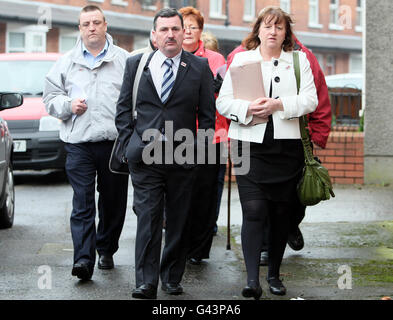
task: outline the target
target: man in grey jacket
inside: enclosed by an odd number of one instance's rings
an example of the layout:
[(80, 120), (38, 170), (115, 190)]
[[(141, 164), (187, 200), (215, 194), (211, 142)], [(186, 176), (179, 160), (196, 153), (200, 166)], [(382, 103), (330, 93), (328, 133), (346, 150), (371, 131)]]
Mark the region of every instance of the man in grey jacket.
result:
[[(124, 222), (127, 202), (128, 176), (111, 173), (108, 164), (113, 144), (117, 134), (114, 120), (116, 109), (116, 104), (120, 91), (126, 59), (130, 56), (128, 52), (114, 45), (111, 37), (107, 32), (107, 23), (101, 8), (89, 4), (81, 10), (79, 21), (80, 38), (74, 48), (59, 59), (47, 75), (44, 92), (44, 102), (48, 113), (61, 120), (60, 138), (64, 141), (67, 153), (66, 168), (68, 179), (73, 189), (73, 207), (70, 220), (72, 237), (74, 246), (74, 261), (72, 274), (82, 280), (90, 280), (93, 273), (97, 251), (99, 255), (98, 269), (110, 269), (114, 267), (113, 254), (118, 250), (118, 242)], [(96, 176), (97, 180), (99, 223), (96, 231), (95, 220), (95, 186)]]

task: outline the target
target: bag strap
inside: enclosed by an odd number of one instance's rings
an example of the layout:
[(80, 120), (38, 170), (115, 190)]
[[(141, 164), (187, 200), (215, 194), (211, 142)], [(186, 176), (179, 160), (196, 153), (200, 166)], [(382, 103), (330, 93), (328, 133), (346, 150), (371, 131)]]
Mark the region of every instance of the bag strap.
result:
[[(311, 147), (311, 143), (308, 130), (307, 129), (307, 117), (308, 116), (304, 115), (300, 117), (299, 118), (299, 124), (300, 128), (301, 138), (303, 145), (305, 160), (306, 162), (310, 162), (314, 160), (314, 159)], [(297, 94), (299, 94), (300, 90), (300, 73), (299, 52), (297, 51), (293, 51), (293, 57), (294, 71), (296, 79), (297, 87)]]
[(139, 84), (142, 73), (148, 58), (151, 52), (145, 52), (142, 56), (139, 64), (137, 70), (136, 75), (134, 81), (132, 99), (132, 114), (135, 120), (137, 118), (136, 107), (137, 94), (138, 92)]

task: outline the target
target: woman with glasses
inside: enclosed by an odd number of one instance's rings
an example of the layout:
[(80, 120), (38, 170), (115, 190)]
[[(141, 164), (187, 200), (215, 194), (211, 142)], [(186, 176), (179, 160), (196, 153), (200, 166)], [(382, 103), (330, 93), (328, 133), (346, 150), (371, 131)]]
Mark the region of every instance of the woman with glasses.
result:
[[(217, 216), (216, 212), (218, 199), (218, 180), (220, 169), (225, 171), (226, 164), (220, 165), (220, 142), (224, 141), (227, 137), (216, 134), (213, 141), (216, 145), (216, 160), (214, 164), (207, 164), (207, 157), (205, 157), (205, 164), (198, 164), (197, 173), (193, 194), (193, 200), (191, 208), (190, 234), (188, 246), (188, 256), (190, 264), (200, 264), (203, 259), (208, 259), (215, 231), (215, 227)], [(183, 43), (183, 49), (200, 57), (207, 58), (211, 70), (215, 78), (215, 92), (217, 95), (222, 82), (217, 79), (217, 69), (226, 63), (225, 58), (219, 53), (205, 48), (201, 39), (204, 23), (204, 19), (199, 10), (192, 7), (184, 7), (179, 10), (183, 17), (185, 32)], [(216, 113), (216, 133), (224, 131), (227, 132), (228, 124), (227, 119)], [(220, 131), (220, 127), (226, 129)]]

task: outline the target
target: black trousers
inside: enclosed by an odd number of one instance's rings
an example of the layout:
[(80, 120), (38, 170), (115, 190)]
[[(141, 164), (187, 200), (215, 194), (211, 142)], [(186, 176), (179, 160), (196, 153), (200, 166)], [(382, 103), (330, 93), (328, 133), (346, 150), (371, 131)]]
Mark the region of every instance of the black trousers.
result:
[[(162, 282), (173, 283), (180, 283), (185, 269), (186, 257), (187, 225), (192, 193), (192, 188), (195, 177), (195, 168), (185, 168), (178, 165), (147, 165), (142, 162), (138, 164), (129, 164), (131, 178), (134, 190), (134, 199), (133, 208), (137, 218), (137, 229), (135, 249), (135, 262), (136, 284), (137, 288), (143, 284), (150, 284), (157, 287), (160, 277)], [(165, 243), (160, 262), (164, 205), (166, 218)]]
[[(71, 144), (68, 143), (64, 146), (67, 152), (66, 165), (66, 171), (68, 179), (74, 191), (73, 198), (73, 207), (70, 220), (72, 237), (74, 248), (74, 263), (84, 261), (94, 265), (96, 256), (96, 249), (99, 254), (114, 254), (118, 248), (118, 243), (124, 222), (127, 204), (128, 182), (128, 176), (110, 173), (108, 164), (110, 155), (114, 141), (104, 141), (102, 142)], [(95, 223), (96, 212), (95, 193), (96, 177), (97, 179), (97, 190), (99, 194), (98, 203), (98, 207), (99, 221), (97, 229)]]
[(199, 165), (196, 169), (196, 181), (193, 189), (192, 202), (190, 213), (190, 227), (188, 245), (189, 246), (187, 254), (189, 258), (208, 259), (213, 239), (215, 226), (217, 218), (218, 190), (218, 174), (220, 167), (220, 163), (216, 164), (205, 164)]

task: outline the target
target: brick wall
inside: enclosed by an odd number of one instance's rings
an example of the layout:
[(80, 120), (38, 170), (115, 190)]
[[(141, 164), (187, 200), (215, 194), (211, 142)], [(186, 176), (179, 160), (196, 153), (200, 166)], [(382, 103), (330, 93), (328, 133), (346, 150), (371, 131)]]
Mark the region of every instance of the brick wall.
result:
[[(364, 132), (348, 131), (331, 131), (326, 148), (322, 149), (314, 145), (314, 154), (320, 159), (322, 163), (328, 170), (333, 184), (364, 184), (364, 152), (363, 150)], [(236, 181), (235, 171), (232, 168), (232, 182)], [(225, 181), (228, 181), (228, 176), (226, 176)]]
[(363, 150), (364, 132), (344, 131), (332, 131), (329, 136), (328, 142), (325, 149), (317, 148), (314, 149), (314, 154), (319, 157), (323, 164), (328, 170), (333, 183), (340, 184), (364, 184), (364, 158), (363, 160), (364, 152)]

